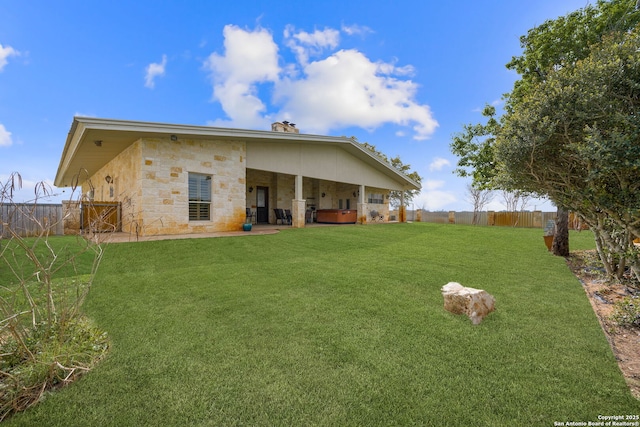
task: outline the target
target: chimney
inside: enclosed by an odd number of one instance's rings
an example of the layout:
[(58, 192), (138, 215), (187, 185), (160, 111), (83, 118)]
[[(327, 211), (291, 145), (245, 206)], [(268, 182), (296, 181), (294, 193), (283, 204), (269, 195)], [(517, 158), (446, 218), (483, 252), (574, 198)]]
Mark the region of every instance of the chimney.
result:
[(299, 133), (299, 129), (295, 127), (295, 124), (287, 121), (282, 121), (284, 122), (274, 122), (271, 126), (272, 131), (276, 132), (295, 133)]

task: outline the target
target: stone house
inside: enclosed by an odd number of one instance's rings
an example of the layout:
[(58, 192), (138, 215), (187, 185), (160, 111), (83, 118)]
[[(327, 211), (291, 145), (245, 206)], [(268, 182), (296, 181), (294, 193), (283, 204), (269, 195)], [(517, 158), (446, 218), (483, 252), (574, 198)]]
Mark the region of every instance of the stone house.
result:
[[(340, 218), (353, 218), (349, 222), (389, 221), (389, 192), (395, 190), (420, 189), (418, 184), (351, 139), (340, 137), (300, 134), (295, 125), (285, 122), (273, 123), (271, 131), (261, 131), (81, 117), (74, 117), (62, 154), (54, 183), (58, 187), (81, 187), (85, 200), (92, 200), (95, 205), (117, 206), (117, 229), (142, 235), (192, 233), (239, 230), (248, 219), (258, 224), (277, 223), (275, 209), (290, 210), (292, 227), (304, 227), (306, 223), (327, 218), (327, 213)], [(405, 219), (401, 209), (400, 220)]]

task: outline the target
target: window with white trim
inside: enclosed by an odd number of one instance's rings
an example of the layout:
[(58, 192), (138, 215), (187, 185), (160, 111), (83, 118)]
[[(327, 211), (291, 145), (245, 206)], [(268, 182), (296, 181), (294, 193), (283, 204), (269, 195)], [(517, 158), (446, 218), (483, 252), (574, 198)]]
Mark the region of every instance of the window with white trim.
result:
[(368, 196), (368, 203), (371, 204), (384, 204), (384, 198), (383, 194), (375, 193), (369, 193)]
[(189, 221), (210, 220), (211, 198), (211, 176), (209, 175), (194, 173), (189, 173), (188, 178), (189, 204)]

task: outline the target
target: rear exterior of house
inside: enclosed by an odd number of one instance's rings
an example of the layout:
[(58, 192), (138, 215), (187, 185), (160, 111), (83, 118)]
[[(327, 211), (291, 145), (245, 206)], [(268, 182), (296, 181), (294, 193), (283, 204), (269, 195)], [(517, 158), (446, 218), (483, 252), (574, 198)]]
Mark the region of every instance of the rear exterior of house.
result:
[(176, 234), (237, 230), (245, 219), (245, 196), (246, 146), (241, 142), (184, 139), (172, 142), (169, 138), (142, 138), (137, 140), (84, 182), (82, 186), (83, 193), (96, 202), (120, 202), (121, 228), (124, 232), (137, 233), (141, 235)]
[(389, 192), (420, 188), (417, 184), (352, 140), (345, 138), (301, 134), (288, 123), (274, 123), (270, 132), (76, 117), (69, 133), (54, 185), (62, 187), (80, 184), (86, 201), (117, 205), (119, 212), (118, 222), (113, 228), (138, 235), (179, 234), (240, 230), (247, 219), (255, 223), (276, 223), (275, 209), (289, 210), (292, 227), (303, 227), (309, 222), (333, 218), (339, 223), (345, 221), (362, 223), (389, 219)]

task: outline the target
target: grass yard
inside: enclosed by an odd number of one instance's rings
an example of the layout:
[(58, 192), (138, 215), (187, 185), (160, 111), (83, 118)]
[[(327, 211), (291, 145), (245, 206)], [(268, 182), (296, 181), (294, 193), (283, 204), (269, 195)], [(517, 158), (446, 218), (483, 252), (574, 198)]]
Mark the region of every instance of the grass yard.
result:
[[(547, 253), (540, 230), (462, 226), (418, 223), (290, 229), (274, 235), (109, 244), (86, 306), (87, 313), (111, 336), (111, 351), (93, 372), (66, 388), (50, 395), (42, 404), (5, 422), (10, 426), (184, 426), (188, 425), (307, 426), (389, 426), (393, 425), (464, 426), (553, 426), (555, 421), (598, 421), (598, 415), (640, 414), (640, 402), (631, 396), (581, 285), (562, 260)], [(468, 318), (444, 312), (440, 288), (450, 280), (486, 290), (496, 297), (496, 310), (475, 327)], [(592, 234), (585, 232), (571, 234), (572, 250), (593, 248)]]

